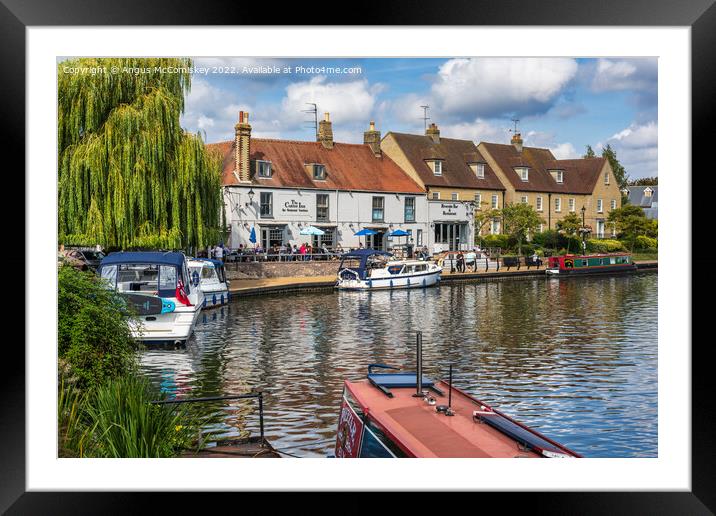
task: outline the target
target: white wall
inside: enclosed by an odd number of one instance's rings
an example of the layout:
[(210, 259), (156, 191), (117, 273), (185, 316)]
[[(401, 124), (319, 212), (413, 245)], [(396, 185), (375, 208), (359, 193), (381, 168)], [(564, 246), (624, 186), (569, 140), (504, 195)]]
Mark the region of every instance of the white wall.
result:
[[(424, 245), (429, 232), (427, 200), (425, 194), (400, 194), (380, 192), (355, 192), (328, 190), (307, 190), (272, 188), (263, 188), (253, 185), (248, 186), (232, 186), (224, 188), (224, 196), (227, 223), (231, 226), (231, 234), (228, 245), (232, 248), (237, 248), (241, 243), (245, 246), (254, 246), (248, 241), (252, 227), (256, 227), (257, 238), (260, 242), (259, 228), (263, 225), (286, 224), (288, 242), (299, 245), (303, 242), (311, 242), (311, 236), (300, 235), (301, 227), (331, 225), (337, 228), (337, 242), (343, 247), (357, 247), (360, 242), (365, 243), (365, 237), (357, 237), (353, 234), (367, 227), (376, 227), (385, 228), (386, 232), (397, 229), (412, 230), (415, 240), (418, 228), (423, 231)], [(273, 192), (273, 218), (259, 218), (260, 192)], [(329, 221), (316, 221), (316, 194), (327, 194), (329, 198)], [(374, 196), (384, 197), (384, 221), (373, 223), (372, 218), (372, 201)], [(405, 223), (404, 218), (405, 197), (415, 197), (415, 222)], [(250, 206), (245, 205), (249, 202), (248, 190), (254, 190), (254, 196)], [(395, 239), (395, 243), (405, 243), (407, 238)]]

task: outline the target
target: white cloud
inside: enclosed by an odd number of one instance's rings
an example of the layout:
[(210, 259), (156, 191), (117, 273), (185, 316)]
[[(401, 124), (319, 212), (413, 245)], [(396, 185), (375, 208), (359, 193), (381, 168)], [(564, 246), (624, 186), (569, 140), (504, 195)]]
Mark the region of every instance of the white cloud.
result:
[(568, 142), (564, 142), (566, 143), (561, 143), (554, 146), (550, 146), (549, 149), (552, 153), (557, 159), (573, 159), (581, 157), (572, 144)]
[(622, 146), (632, 148), (656, 147), (658, 140), (658, 128), (656, 123), (652, 121), (644, 125), (633, 124), (629, 127), (613, 135), (610, 140), (618, 141)]
[(327, 82), (326, 76), (316, 76), (307, 81), (293, 83), (286, 87), (286, 95), (283, 99), (281, 105), (283, 121), (290, 126), (304, 125), (308, 117), (302, 111), (310, 108), (307, 103), (317, 103), (319, 112), (319, 120), (323, 118), (323, 113), (329, 112), (335, 127), (340, 124), (348, 124), (352, 122), (367, 122), (371, 117), (378, 93), (382, 90), (380, 85), (370, 85), (367, 80), (359, 80), (347, 82)]
[(628, 90), (651, 91), (656, 89), (658, 70), (658, 63), (656, 58), (645, 58), (623, 59), (616, 60), (612, 59), (599, 58), (594, 66), (591, 87), (593, 91), (598, 92)]
[(437, 108), (445, 115), (480, 117), (495, 117), (515, 114), (519, 116), (544, 112), (548, 110), (576, 74), (578, 66), (574, 59), (564, 58), (474, 58), (472, 59), (451, 59), (441, 66), (432, 86), (432, 94)]
[(442, 137), (471, 140), (477, 144), (481, 142), (502, 143), (507, 143), (511, 137), (507, 127), (499, 127), (479, 118), (472, 122), (466, 122), (439, 126)]
[(594, 149), (598, 153), (609, 144), (616, 152), (617, 158), (624, 167), (630, 178), (650, 177), (658, 175), (658, 126), (657, 122), (652, 121), (644, 124), (633, 123), (623, 130), (618, 132), (603, 142), (599, 142)]

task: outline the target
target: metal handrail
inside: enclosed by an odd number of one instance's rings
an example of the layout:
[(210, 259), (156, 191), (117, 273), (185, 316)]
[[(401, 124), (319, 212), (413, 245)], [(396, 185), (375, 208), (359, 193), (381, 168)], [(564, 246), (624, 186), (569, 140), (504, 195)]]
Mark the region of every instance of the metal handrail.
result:
[(259, 392), (257, 393), (252, 393), (232, 395), (197, 398), (161, 400), (150, 401), (150, 404), (158, 405), (169, 404), (178, 404), (189, 403), (206, 402), (226, 400), (247, 399), (258, 398), (260, 431), (260, 435), (263, 446), (264, 436), (263, 400), (263, 392)]

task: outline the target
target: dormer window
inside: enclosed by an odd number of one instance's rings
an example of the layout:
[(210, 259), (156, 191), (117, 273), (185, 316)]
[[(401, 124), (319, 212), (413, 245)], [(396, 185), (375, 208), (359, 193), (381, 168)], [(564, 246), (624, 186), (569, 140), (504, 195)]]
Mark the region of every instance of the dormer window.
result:
[(469, 165), (472, 170), (476, 175), (477, 178), (484, 179), (485, 165), (484, 163), (470, 163)]
[(651, 197), (653, 193), (653, 191), (651, 188), (647, 187), (644, 191), (645, 198), (646, 197)]
[(260, 178), (270, 178), (272, 175), (271, 162), (269, 161), (257, 160), (256, 163), (257, 176)]
[(325, 180), (326, 178), (326, 172), (325, 165), (319, 164), (313, 164), (313, 179), (316, 180)]
[(438, 176), (442, 175), (442, 161), (438, 160), (435, 160), (431, 163), (433, 163), (433, 171), (436, 176)]
[(526, 167), (516, 167), (516, 169), (515, 169), (523, 182), (527, 182), (528, 180), (528, 168)]
[(563, 183), (563, 170), (555, 169), (549, 171), (550, 173), (557, 183)]

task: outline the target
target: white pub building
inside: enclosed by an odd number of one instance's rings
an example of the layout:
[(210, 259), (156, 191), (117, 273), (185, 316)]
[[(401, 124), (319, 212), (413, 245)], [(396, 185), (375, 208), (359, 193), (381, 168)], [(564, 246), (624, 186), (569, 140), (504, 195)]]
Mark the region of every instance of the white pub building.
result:
[[(363, 145), (334, 142), (328, 112), (320, 123), (317, 142), (252, 138), (248, 112), (240, 112), (234, 140), (207, 146), (219, 149), (224, 155), (223, 178), (225, 214), (230, 231), (228, 246), (234, 249), (240, 246), (252, 248), (251, 231), (255, 230), (256, 244), (265, 249), (278, 245), (300, 245), (304, 242), (333, 249), (339, 244), (344, 250), (358, 247), (360, 243), (369, 248), (386, 249), (395, 244), (411, 243), (417, 246), (431, 246), (433, 237), (429, 220), (430, 215), (425, 190), (419, 185), (392, 160), (380, 151), (380, 133), (371, 121), (369, 130), (365, 132)], [(452, 206), (438, 209), (440, 219), (448, 220), (463, 208)], [(314, 226), (326, 232), (320, 236), (301, 235), (301, 230), (308, 226)], [(408, 232), (408, 237), (388, 237), (388, 233), (398, 229)], [(366, 228), (375, 231), (376, 235), (356, 236), (357, 232)]]

